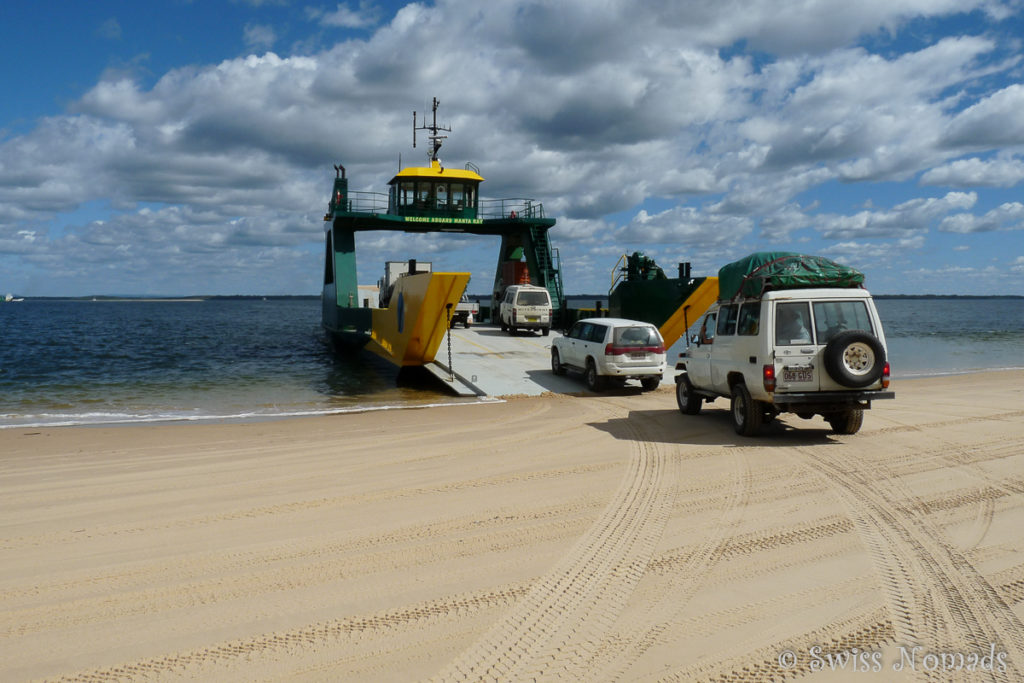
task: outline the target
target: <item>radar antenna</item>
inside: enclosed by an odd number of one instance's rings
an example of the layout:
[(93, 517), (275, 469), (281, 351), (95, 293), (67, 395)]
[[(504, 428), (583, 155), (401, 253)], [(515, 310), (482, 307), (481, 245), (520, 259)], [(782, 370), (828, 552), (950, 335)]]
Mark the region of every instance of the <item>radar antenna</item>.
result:
[(437, 153), (442, 145), (442, 140), (446, 139), (447, 135), (439, 135), (438, 131), (451, 132), (451, 127), (438, 126), (436, 113), (439, 105), (439, 100), (434, 96), (432, 105), (433, 117), (433, 123), (428, 125), (425, 116), (423, 126), (417, 126), (417, 114), (414, 110), (413, 133), (413, 147), (416, 148), (416, 130), (427, 130), (432, 133), (427, 137), (431, 141), (430, 161), (438, 161)]

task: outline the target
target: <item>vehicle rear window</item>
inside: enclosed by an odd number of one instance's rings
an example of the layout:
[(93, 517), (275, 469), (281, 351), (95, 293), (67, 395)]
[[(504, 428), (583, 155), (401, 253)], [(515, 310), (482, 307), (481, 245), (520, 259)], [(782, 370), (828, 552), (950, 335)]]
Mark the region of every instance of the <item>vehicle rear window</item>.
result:
[(860, 330), (874, 334), (873, 329), (865, 301), (826, 301), (813, 303), (814, 322), (818, 344), (826, 344), (835, 336), (841, 332), (849, 330)]
[(549, 298), (547, 292), (539, 291), (522, 291), (518, 293), (517, 304), (521, 306), (549, 306)]
[(655, 328), (646, 326), (633, 326), (627, 327), (615, 328), (614, 344), (618, 346), (632, 346), (637, 347), (656, 346), (661, 344), (660, 336)]
[(775, 332), (775, 340), (777, 345), (813, 344), (811, 333), (811, 326), (809, 322), (809, 307), (807, 302), (788, 302), (777, 304), (776, 309)]

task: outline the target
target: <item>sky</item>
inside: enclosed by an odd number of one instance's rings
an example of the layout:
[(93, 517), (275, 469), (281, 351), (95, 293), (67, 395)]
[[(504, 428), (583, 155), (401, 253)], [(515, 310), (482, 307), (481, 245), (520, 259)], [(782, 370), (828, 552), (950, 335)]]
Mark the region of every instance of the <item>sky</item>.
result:
[[(543, 203), (569, 294), (604, 294), (620, 255), (641, 250), (674, 275), (677, 262), (689, 261), (694, 275), (715, 275), (720, 266), (757, 250), (784, 250), (820, 255), (860, 269), (875, 294), (1024, 294), (1024, 61), (1024, 0), (655, 0), (463, 1), (167, 0), (162, 2), (9, 0), (0, 11), (0, 292), (24, 296), (248, 294), (318, 294), (322, 284), (324, 221), (336, 163), (346, 166), (351, 191), (384, 191), (400, 165), (426, 165), (427, 145), (412, 148), (412, 112), (429, 112), (432, 98), (439, 98), (438, 122), (453, 128), (439, 154), (447, 166), (480, 168), (483, 198), (527, 197)], [(357, 234), (360, 283), (375, 284), (387, 259), (431, 261), (435, 270), (471, 271), (470, 293), (489, 292), (497, 260), (497, 238), (370, 232)]]

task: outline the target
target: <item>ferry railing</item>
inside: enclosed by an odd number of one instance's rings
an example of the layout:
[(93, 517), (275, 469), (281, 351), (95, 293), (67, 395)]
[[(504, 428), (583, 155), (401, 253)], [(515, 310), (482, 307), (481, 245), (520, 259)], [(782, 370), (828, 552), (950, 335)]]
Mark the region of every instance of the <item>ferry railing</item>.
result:
[[(481, 199), (479, 201), (477, 217), (485, 219), (532, 218), (544, 218), (543, 204), (527, 198)], [(332, 210), (352, 213), (385, 214), (389, 212), (389, 197), (386, 193), (353, 191), (349, 192), (345, 200), (332, 205)], [(461, 209), (452, 209), (452, 215), (461, 215)], [(431, 215), (442, 210), (431, 208)]]
[(478, 217), (485, 219), (530, 218), (544, 218), (544, 213), (542, 204), (531, 199), (521, 198), (493, 199), (484, 199), (479, 199)]
[(618, 260), (612, 270), (611, 275), (611, 285), (609, 289), (609, 294), (614, 290), (620, 280), (624, 279), (628, 270), (627, 265), (628, 256), (624, 253)]
[(335, 206), (336, 211), (364, 213), (387, 213), (388, 209), (388, 195), (384, 193), (355, 191), (357, 192), (349, 192), (346, 200)]

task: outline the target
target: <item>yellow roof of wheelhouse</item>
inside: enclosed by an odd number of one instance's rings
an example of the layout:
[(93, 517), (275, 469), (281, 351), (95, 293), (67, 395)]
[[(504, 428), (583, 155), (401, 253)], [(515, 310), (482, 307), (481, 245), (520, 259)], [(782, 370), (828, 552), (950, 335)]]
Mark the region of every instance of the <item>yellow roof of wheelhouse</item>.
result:
[(421, 178), (462, 180), (479, 182), (485, 179), (473, 171), (460, 169), (444, 168), (438, 160), (431, 161), (431, 167), (408, 167), (401, 170), (389, 183), (390, 184), (400, 179)]

